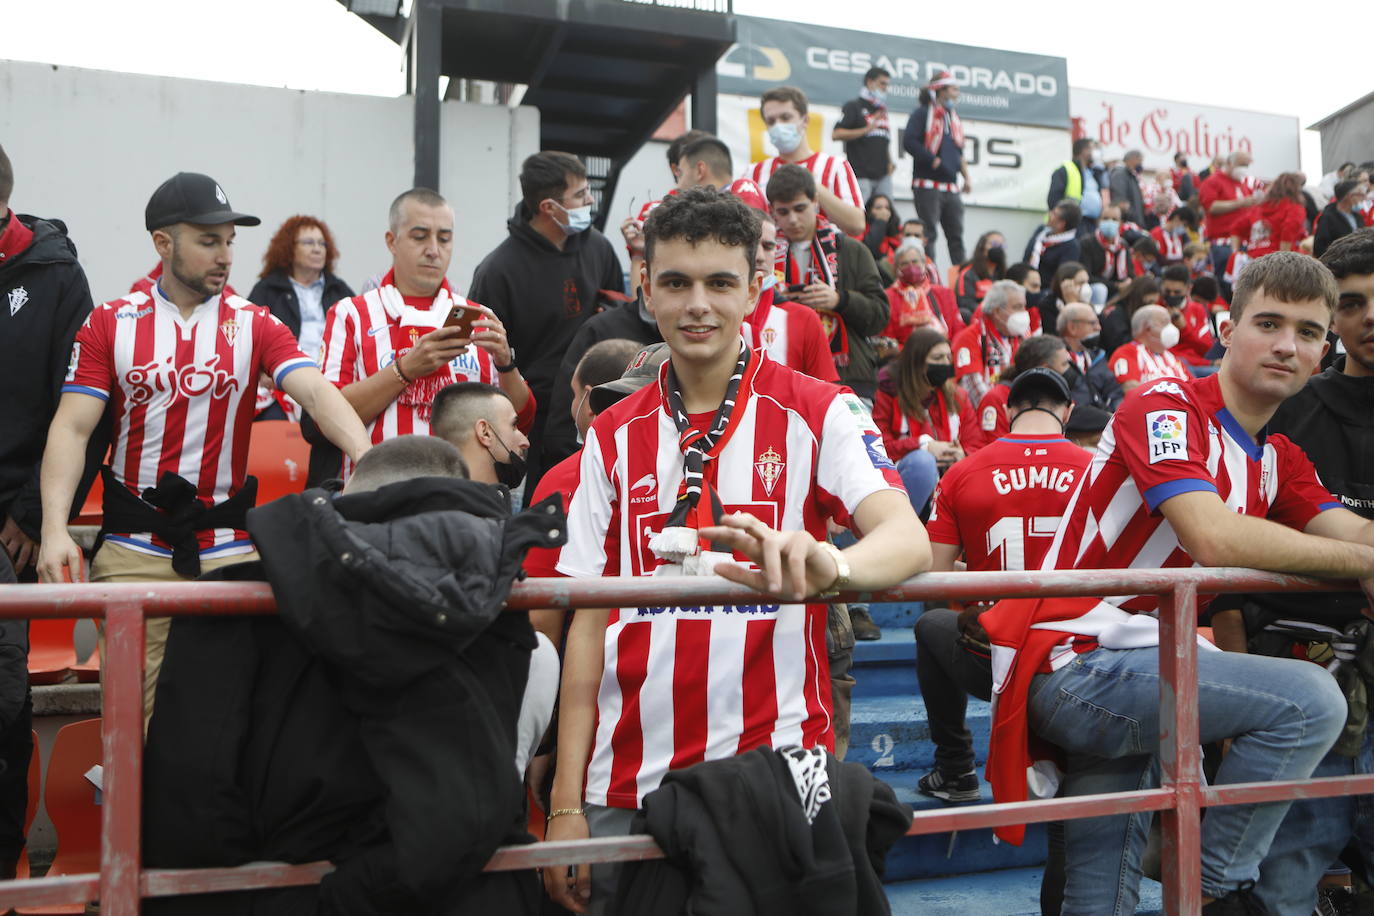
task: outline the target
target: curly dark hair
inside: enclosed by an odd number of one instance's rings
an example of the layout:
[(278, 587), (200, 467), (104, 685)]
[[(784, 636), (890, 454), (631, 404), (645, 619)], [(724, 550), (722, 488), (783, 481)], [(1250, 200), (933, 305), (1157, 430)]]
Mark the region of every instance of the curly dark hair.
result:
[(316, 228), (322, 233), (326, 247), (326, 260), (324, 269), (325, 273), (333, 273), (338, 253), (332, 234), (326, 224), (321, 220), (313, 216), (297, 214), (290, 217), (282, 223), (273, 236), (263, 258), (263, 267), (258, 277), (265, 277), (276, 270), (290, 274), (294, 261), (294, 253), (297, 236), (301, 228)]
[(698, 187), (667, 197), (651, 213), (644, 226), (645, 263), (650, 266), (658, 242), (682, 239), (693, 245), (709, 239), (728, 247), (740, 248), (747, 265), (748, 273), (752, 275), (761, 233), (760, 216), (735, 195), (709, 187)]

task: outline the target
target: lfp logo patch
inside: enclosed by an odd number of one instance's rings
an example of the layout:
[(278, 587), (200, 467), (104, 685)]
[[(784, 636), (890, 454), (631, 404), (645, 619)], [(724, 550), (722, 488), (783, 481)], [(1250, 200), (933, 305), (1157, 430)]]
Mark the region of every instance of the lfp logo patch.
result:
[(1187, 415), (1177, 410), (1160, 410), (1146, 413), (1149, 453), (1149, 464), (1165, 460), (1186, 460), (1188, 455), (1187, 440)]

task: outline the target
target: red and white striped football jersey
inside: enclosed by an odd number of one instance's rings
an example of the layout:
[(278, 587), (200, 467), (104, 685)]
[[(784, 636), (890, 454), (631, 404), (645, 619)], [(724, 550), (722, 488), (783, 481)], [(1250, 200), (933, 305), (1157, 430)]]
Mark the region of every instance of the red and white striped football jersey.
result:
[[(187, 320), (154, 283), (149, 293), (137, 292), (95, 308), (77, 335), (62, 391), (89, 395), (110, 402), (113, 410), (113, 451), (110, 464), (115, 477), (135, 494), (156, 485), (164, 472), (175, 473), (194, 485), (205, 506), (223, 502), (239, 490), (245, 480), (250, 432), (260, 374), (267, 373), (278, 387), (289, 371), (316, 364), (300, 352), (291, 331), (265, 309), (236, 296), (215, 296), (198, 306)], [(246, 531), (216, 528), (198, 535), (202, 555), (225, 556), (252, 550)], [(170, 546), (146, 532), (119, 532), (108, 537), (141, 552), (171, 556)]]
[[(606, 633), (595, 738), (587, 772), (586, 801), (616, 807), (637, 807), (668, 771), (706, 760), (727, 758), (759, 746), (833, 746), (825, 605), (776, 605), (761, 596), (757, 605), (612, 609)], [(871, 493), (902, 487), (866, 408), (852, 392), (802, 375), (755, 352), (742, 381), (733, 419), (704, 464), (706, 480), (715, 488), (726, 511), (747, 511), (778, 530), (805, 530), (823, 539), (828, 516), (846, 520)], [(653, 575), (660, 564), (647, 545), (669, 516), (683, 483), (683, 458), (664, 394), (666, 363), (658, 381), (600, 414), (589, 432), (583, 451), (580, 483), (569, 508), (569, 535), (557, 570), (574, 577)]]
[(1131, 341), (1120, 346), (1111, 354), (1109, 365), (1118, 383), (1135, 382), (1147, 383), (1160, 378), (1189, 379), (1191, 374), (1177, 356), (1167, 350), (1162, 354), (1155, 354), (1138, 341)]
[(838, 375), (825, 331), (815, 310), (799, 303), (773, 301), (774, 290), (770, 289), (761, 294), (759, 304), (746, 320), (742, 332), (751, 348), (762, 349), (767, 356), (802, 373), (823, 381), (838, 382)]
[[(334, 304), (327, 314), (321, 361), (325, 377), (341, 389), (385, 369), (415, 346), (419, 338), (442, 325), (453, 305), (471, 302), (453, 293), (446, 281), (433, 299), (403, 297), (394, 284), (394, 272), (388, 272), (378, 288)], [(412, 381), (396, 399), (366, 427), (374, 445), (399, 435), (429, 433), (430, 406), (439, 390), (450, 384), (471, 380), (499, 386), (499, 374), (489, 353), (480, 347), (469, 346), (463, 353), (430, 376)], [(533, 413), (533, 396), (522, 415)], [(345, 472), (351, 468), (345, 460)]]
[[(1318, 513), (1341, 505), (1321, 484), (1307, 455), (1286, 437), (1276, 434), (1253, 439), (1225, 407), (1218, 375), (1194, 380), (1163, 379), (1130, 392), (1104, 431), (1085, 480), (1076, 493), (1041, 568), (1046, 569), (1157, 569), (1196, 566), (1157, 507), (1172, 496), (1194, 491), (1214, 492), (1238, 514), (1263, 517), (1301, 531)], [(1157, 645), (1157, 628), (1122, 611), (1156, 613), (1159, 600), (1154, 596), (1107, 597), (1083, 616), (1038, 627), (1104, 639), (1106, 645), (1125, 647)], [(1055, 669), (1097, 642), (1068, 639), (1051, 653), (1050, 663)]]
[[(790, 164), (779, 157), (770, 157), (747, 167), (741, 177), (750, 179), (761, 189), (766, 190), (768, 180), (781, 165), (792, 164), (801, 166), (811, 172), (818, 186), (828, 189), (843, 201), (861, 209), (864, 205), (857, 179), (852, 168), (844, 157), (818, 152), (806, 159)], [(821, 213), (830, 218), (822, 208)]]
[(1090, 453), (1061, 436), (1007, 434), (987, 444), (977, 453), (955, 463), (940, 480), (927, 530), (932, 542), (962, 547), (969, 571), (982, 571), (1039, 569), (1065, 511), (1091, 459)]

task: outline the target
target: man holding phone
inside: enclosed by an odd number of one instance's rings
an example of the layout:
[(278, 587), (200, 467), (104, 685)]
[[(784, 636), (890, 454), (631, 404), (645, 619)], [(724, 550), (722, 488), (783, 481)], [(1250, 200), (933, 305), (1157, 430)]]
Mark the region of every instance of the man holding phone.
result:
[(774, 267), (780, 287), (775, 298), (798, 303), (815, 310), (821, 321), (841, 383), (871, 403), (876, 389), (877, 356), (871, 338), (882, 333), (888, 322), (890, 308), (874, 258), (865, 246), (841, 232), (820, 213), (815, 179), (805, 168), (785, 164), (772, 173), (765, 190), (779, 234)]
[[(537, 404), (517, 365), (503, 325), (490, 310), (455, 294), (445, 278), (452, 254), (455, 213), (443, 197), (429, 189), (417, 188), (404, 192), (392, 203), (386, 242), (394, 263), (376, 290), (336, 303), (327, 318), (321, 363), (325, 376), (339, 388), (367, 427), (373, 444), (403, 434), (428, 434), (433, 397), (447, 385), (468, 380), (499, 386), (515, 406), (521, 431), (530, 432)], [(523, 455), (520, 461), (508, 462), (523, 469)], [(496, 456), (503, 463), (513, 456)], [(352, 468), (345, 462), (345, 477)]]

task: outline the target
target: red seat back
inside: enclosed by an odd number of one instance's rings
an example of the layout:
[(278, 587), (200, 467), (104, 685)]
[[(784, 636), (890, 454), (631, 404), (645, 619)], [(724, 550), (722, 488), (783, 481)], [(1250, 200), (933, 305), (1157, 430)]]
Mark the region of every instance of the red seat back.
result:
[(261, 505), (291, 493), (298, 493), (304, 490), (309, 465), (310, 445), (304, 439), (297, 424), (287, 420), (258, 421), (252, 424), (247, 467), (247, 473), (258, 478), (257, 504)]

